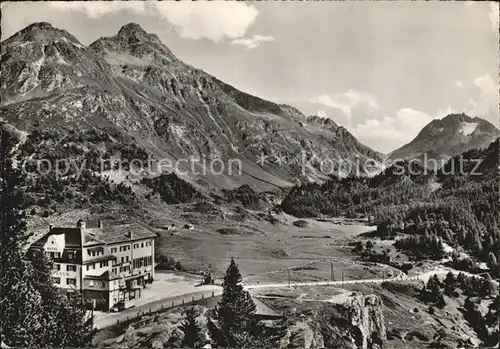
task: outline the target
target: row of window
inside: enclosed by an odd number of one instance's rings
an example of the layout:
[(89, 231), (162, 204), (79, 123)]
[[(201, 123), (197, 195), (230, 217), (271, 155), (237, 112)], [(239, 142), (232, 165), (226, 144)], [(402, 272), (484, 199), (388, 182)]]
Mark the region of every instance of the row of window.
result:
[(51, 258), (52, 259), (57, 259), (61, 258), (61, 253), (59, 252), (46, 252), (45, 254), (46, 256)]
[(143, 257), (134, 259), (133, 262), (133, 268), (140, 268), (146, 266), (152, 265), (152, 256), (146, 256), (148, 257)]
[[(101, 287), (104, 288), (106, 287), (106, 283), (104, 282), (105, 281), (101, 282)], [(91, 282), (89, 285), (89, 287), (93, 287), (95, 284)]]
[(115, 268), (112, 269), (113, 273), (117, 274), (118, 272), (122, 273), (120, 272), (126, 272), (131, 270), (130, 266), (121, 266), (123, 267)]
[[(67, 266), (66, 264), (66, 271), (75, 271), (77, 270), (77, 266), (76, 265), (72, 265), (68, 264)], [(61, 269), (61, 265), (56, 263), (55, 265), (54, 263), (54, 269), (58, 271), (62, 270)]]
[[(96, 269), (96, 265), (97, 263), (93, 263), (91, 264), (87, 264), (86, 269), (88, 272), (91, 269), (95, 270)], [(103, 262), (99, 262), (99, 266), (100, 268), (107, 267), (109, 262), (110, 261), (101, 261)]]
[[(61, 257), (61, 253), (59, 252), (46, 252), (46, 256), (51, 258), (52, 259), (60, 259)], [(75, 252), (73, 251), (68, 251), (68, 259), (74, 259), (75, 257)]]
[[(126, 246), (121, 246), (119, 247), (119, 251), (121, 252), (125, 251), (130, 250), (130, 245), (124, 245)], [(117, 252), (117, 248), (116, 247), (112, 247), (111, 249), (111, 253), (115, 253)]]
[(93, 257), (97, 256), (102, 255), (104, 254), (104, 250), (101, 248), (97, 249), (92, 249), (92, 250), (90, 249), (87, 251), (88, 255)]
[(135, 243), (134, 245), (134, 249), (146, 247), (151, 246), (151, 241), (146, 241), (148, 242)]
[[(66, 285), (76, 285), (76, 278), (66, 278)], [(54, 284), (61, 284), (61, 278), (59, 277), (52, 277), (52, 280)]]
[[(145, 242), (139, 243), (134, 243), (133, 246), (134, 249), (141, 248), (149, 246), (151, 246), (151, 242), (149, 241)], [(120, 252), (126, 251), (131, 249), (130, 245), (123, 245), (125, 246), (120, 246), (119, 249)], [(118, 251), (117, 247), (112, 247), (111, 249), (111, 253), (115, 253)]]

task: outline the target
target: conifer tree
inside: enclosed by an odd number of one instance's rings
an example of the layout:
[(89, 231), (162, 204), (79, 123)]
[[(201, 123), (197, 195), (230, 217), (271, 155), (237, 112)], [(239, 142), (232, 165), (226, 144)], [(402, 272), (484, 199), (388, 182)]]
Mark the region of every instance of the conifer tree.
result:
[(243, 289), (241, 282), (242, 278), (237, 265), (232, 258), (230, 264), (224, 277), (222, 298), (215, 310), (215, 319), (217, 323), (209, 323), (209, 330), (214, 341), (221, 347), (240, 347), (249, 341), (253, 330), (256, 307), (249, 293)]
[(180, 328), (184, 333), (184, 338), (182, 344), (189, 348), (194, 348), (198, 344), (200, 335), (201, 329), (197, 322), (196, 317), (196, 313), (194, 308), (188, 308), (186, 311), (186, 317)]

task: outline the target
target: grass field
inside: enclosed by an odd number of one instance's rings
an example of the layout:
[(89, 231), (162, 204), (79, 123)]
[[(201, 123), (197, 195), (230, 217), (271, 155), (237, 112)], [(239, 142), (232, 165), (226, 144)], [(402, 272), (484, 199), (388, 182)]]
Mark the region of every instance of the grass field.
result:
[[(356, 235), (374, 229), (361, 223), (355, 223), (340, 225), (329, 222), (321, 222), (311, 219), (305, 219), (308, 227), (302, 228), (292, 225), (296, 218), (285, 214), (274, 215), (274, 225), (254, 212), (249, 211), (244, 220), (222, 219), (218, 216), (185, 211), (177, 216), (171, 215), (167, 218), (156, 218), (151, 222), (159, 236), (157, 243), (157, 255), (165, 254), (181, 262), (185, 268), (213, 273), (218, 277), (222, 276), (231, 258), (235, 258), (246, 283), (269, 282), (284, 282), (288, 280), (290, 270), (291, 281), (304, 281), (327, 280), (331, 279), (331, 268), (333, 264), (334, 279), (340, 280), (343, 270), (345, 279), (371, 278), (381, 275), (383, 268), (373, 267), (368, 268), (363, 265), (352, 261), (350, 247), (346, 246), (349, 240)], [(173, 232), (158, 227), (169, 226), (173, 223), (180, 227), (187, 223), (195, 224), (194, 230), (180, 229)]]

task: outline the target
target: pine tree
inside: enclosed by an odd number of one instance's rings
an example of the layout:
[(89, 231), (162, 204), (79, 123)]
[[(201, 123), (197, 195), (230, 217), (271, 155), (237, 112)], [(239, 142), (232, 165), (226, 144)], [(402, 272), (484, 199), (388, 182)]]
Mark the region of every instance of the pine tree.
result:
[(242, 278), (234, 259), (232, 259), (228, 268), (227, 268), (223, 283), (223, 291), (221, 300), (215, 310), (215, 316), (216, 324), (209, 323), (209, 329), (212, 338), (220, 347), (240, 347), (247, 343), (251, 337), (254, 324), (254, 318), (256, 307), (249, 293), (243, 289), (241, 282)]
[(194, 308), (188, 308), (186, 311), (186, 317), (180, 328), (184, 333), (184, 338), (182, 342), (183, 346), (190, 348), (195, 348), (199, 340), (201, 329), (197, 322), (196, 317), (196, 313)]
[(0, 197), (1, 207), (0, 224), (1, 228), (0, 247), (0, 258), (1, 262), (0, 277), (1, 294), (0, 307), (0, 332), (2, 336), (2, 342), (13, 347), (76, 347), (85, 346), (90, 343), (92, 334), (91, 324), (81, 301), (68, 301), (59, 294), (51, 279), (52, 264), (40, 253), (26, 253), (25, 249), (28, 238), (26, 231), (25, 214), (26, 204), (22, 186), (24, 179), (21, 172), (13, 167), (9, 159), (2, 152), (1, 159)]

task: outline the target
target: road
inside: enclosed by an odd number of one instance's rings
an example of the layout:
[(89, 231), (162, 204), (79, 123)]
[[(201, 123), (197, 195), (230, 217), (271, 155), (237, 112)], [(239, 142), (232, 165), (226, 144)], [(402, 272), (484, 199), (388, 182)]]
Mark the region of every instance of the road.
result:
[(188, 293), (165, 298), (131, 308), (127, 309), (117, 313), (102, 313), (94, 317), (94, 328), (100, 329), (114, 325), (119, 321), (121, 322), (131, 318), (137, 317), (138, 312), (145, 313), (150, 311), (154, 312), (162, 309), (162, 305), (165, 308), (172, 306), (172, 301), (176, 305), (181, 305), (183, 300), (187, 303), (191, 301), (193, 297), (198, 301), (202, 296), (206, 298), (211, 297), (213, 292), (214, 297), (222, 294), (222, 288), (209, 292), (203, 291)]
[[(191, 301), (193, 297), (198, 300), (203, 296), (207, 298), (213, 295), (218, 296), (222, 294), (222, 288), (214, 288), (216, 289), (181, 294), (157, 300), (132, 308), (116, 313), (102, 313), (94, 318), (94, 328), (101, 329), (116, 324), (118, 320), (121, 322), (131, 318), (137, 317), (139, 312), (147, 313), (151, 309), (152, 312), (160, 310), (163, 308), (171, 307), (173, 301), (175, 305), (181, 305), (183, 299), (186, 303)], [(263, 288), (277, 288), (311, 286), (338, 286), (354, 284), (380, 284), (386, 281), (427, 281), (433, 274), (444, 275), (450, 271), (459, 273), (453, 269), (439, 268), (409, 277), (405, 275), (399, 275), (395, 277), (382, 279), (383, 278), (337, 281), (296, 282), (287, 283), (255, 284), (247, 284), (243, 283), (244, 289), (249, 290)]]

